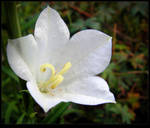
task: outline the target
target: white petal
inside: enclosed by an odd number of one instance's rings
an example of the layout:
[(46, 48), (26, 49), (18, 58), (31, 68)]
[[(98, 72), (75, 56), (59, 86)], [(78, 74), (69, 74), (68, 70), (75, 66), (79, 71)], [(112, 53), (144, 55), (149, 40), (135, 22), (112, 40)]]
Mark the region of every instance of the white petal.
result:
[(70, 34), (68, 28), (61, 17), (57, 11), (53, 9), (48, 6), (48, 7), (43, 10), (40, 14), (39, 18), (37, 20), (35, 27), (34, 35), (36, 40), (37, 40), (39, 47), (45, 51), (46, 53), (46, 48), (49, 51), (54, 51), (58, 48), (59, 48), (63, 45), (69, 40)]
[(32, 81), (28, 81), (27, 84), (26, 84), (29, 91), (31, 95), (38, 104), (42, 107), (45, 112), (48, 112), (49, 108), (50, 109), (59, 103), (63, 101), (65, 102), (65, 100), (63, 100), (58, 97), (56, 96), (58, 95), (52, 95), (52, 96), (48, 94), (41, 93), (38, 88), (36, 83)]
[(96, 105), (106, 103), (115, 103), (115, 99), (113, 94), (110, 91), (107, 82), (103, 79), (99, 77), (86, 77), (88, 78), (83, 78), (75, 81), (67, 87), (67, 92), (63, 98), (69, 101), (74, 102), (79, 104), (90, 105)]
[[(62, 62), (60, 63), (65, 63), (69, 61), (72, 63), (72, 67), (71, 68), (67, 74), (70, 78), (73, 77), (81, 75), (85, 76), (90, 75), (95, 75), (101, 73), (107, 67), (109, 63), (111, 58), (112, 48), (112, 38), (109, 36), (99, 31), (91, 29), (87, 30), (84, 30), (77, 33), (72, 37), (70, 41), (67, 45), (66, 47), (68, 47), (64, 50), (64, 55), (63, 59), (61, 59)], [(63, 53), (61, 53), (61, 58), (63, 54)]]
[(36, 43), (32, 35), (30, 33), (30, 35), (23, 37), (11, 40), (9, 38), (7, 48), (7, 53), (8, 61), (10, 66), (17, 75), (21, 78), (25, 80), (30, 80), (32, 77), (31, 68), (30, 68), (32, 64), (33, 66), (34, 61), (34, 57), (36, 55), (33, 55), (33, 54), (36, 48)]

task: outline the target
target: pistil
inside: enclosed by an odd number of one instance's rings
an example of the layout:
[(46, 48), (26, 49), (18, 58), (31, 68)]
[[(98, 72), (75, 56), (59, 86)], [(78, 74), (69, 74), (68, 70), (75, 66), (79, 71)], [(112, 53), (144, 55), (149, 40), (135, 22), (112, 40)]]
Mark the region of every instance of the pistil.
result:
[[(41, 72), (45, 72), (46, 71), (46, 67), (47, 68), (51, 69), (52, 73), (52, 74), (49, 79), (50, 80), (45, 81), (47, 82), (42, 83), (42, 86), (40, 83), (40, 90), (43, 92), (47, 93), (46, 89), (50, 84), (50, 88), (53, 89), (55, 89), (64, 79), (64, 77), (62, 75), (65, 73), (71, 68), (72, 64), (69, 62), (67, 62), (59, 73), (58, 72), (56, 75), (55, 68), (52, 64), (44, 64), (40, 66), (40, 70)], [(43, 90), (45, 91), (42, 91)]]

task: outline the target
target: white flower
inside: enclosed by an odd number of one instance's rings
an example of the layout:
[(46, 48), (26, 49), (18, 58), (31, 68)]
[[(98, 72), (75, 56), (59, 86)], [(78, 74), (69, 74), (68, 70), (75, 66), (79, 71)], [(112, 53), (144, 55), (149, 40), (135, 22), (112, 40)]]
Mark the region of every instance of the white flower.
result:
[(109, 90), (107, 82), (103, 79), (94, 75), (101, 73), (108, 65), (111, 59), (112, 39), (111, 37), (97, 30), (91, 29), (81, 31), (77, 33), (70, 39), (70, 34), (68, 28), (60, 16), (57, 11), (47, 6), (41, 13), (36, 23), (35, 27), (34, 36), (30, 34), (26, 36), (11, 40), (8, 40), (7, 51), (7, 55), (9, 64), (13, 71), (21, 78), (27, 82), (26, 84), (27, 88), (34, 99), (44, 110), (46, 112), (57, 104), (61, 102), (72, 102), (80, 104), (89, 105), (96, 105), (106, 103), (115, 103), (115, 99), (113, 94)]

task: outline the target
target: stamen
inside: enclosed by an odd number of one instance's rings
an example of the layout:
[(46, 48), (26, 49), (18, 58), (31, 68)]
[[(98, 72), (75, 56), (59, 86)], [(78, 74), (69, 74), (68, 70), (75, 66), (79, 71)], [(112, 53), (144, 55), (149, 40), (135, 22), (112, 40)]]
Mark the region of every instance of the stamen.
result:
[(46, 71), (46, 67), (50, 68), (52, 71), (52, 75), (56, 74), (55, 73), (55, 69), (53, 65), (49, 64), (44, 64), (40, 66), (40, 70), (41, 72), (45, 72)]
[(53, 65), (49, 64), (44, 64), (40, 66), (40, 70), (41, 72), (45, 72), (46, 71), (46, 67), (51, 69), (52, 73), (52, 74), (49, 80), (44, 83), (45, 86), (49, 85), (51, 82), (55, 81), (56, 77), (55, 79), (55, 69)]
[(62, 70), (57, 74), (62, 75), (70, 69), (72, 65), (70, 62), (67, 62), (64, 66)]
[(40, 90), (43, 92), (46, 92), (48, 85), (53, 84), (51, 85), (51, 89), (57, 88), (56, 87), (63, 81), (64, 77), (62, 75), (69, 70), (72, 65), (70, 62), (67, 62), (62, 69), (58, 74), (56, 74), (54, 66), (50, 64), (44, 64), (40, 66), (40, 70), (41, 72), (45, 72), (46, 71), (46, 67), (51, 69), (52, 73), (52, 74), (48, 81), (44, 82), (43, 85), (43, 90), (40, 86)]
[(57, 79), (51, 87), (51, 89), (52, 89), (56, 88), (63, 80), (65, 78), (61, 75), (58, 75), (57, 78)]

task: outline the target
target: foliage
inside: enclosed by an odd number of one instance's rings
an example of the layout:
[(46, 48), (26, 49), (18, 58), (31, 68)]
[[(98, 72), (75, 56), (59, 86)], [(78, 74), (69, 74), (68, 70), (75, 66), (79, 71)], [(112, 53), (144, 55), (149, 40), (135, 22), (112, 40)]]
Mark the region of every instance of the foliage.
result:
[(100, 30), (112, 36), (113, 38), (113, 56), (110, 64), (104, 72), (98, 75), (107, 80), (111, 90), (115, 95), (117, 103), (115, 104), (107, 104), (95, 106), (85, 106), (72, 103), (60, 103), (46, 114), (43, 111), (35, 102), (29, 94), (25, 85), (13, 72), (8, 65), (6, 54), (6, 48), (8, 37), (7, 24), (3, 5), (2, 8), (2, 79), (1, 89), (2, 101), (1, 108), (2, 122), (6, 124), (39, 124), (46, 123), (71, 124), (84, 123), (113, 124), (148, 123), (148, 117), (147, 115), (148, 111), (148, 46), (148, 2), (78, 2), (50, 2), (18, 2), (17, 5), (18, 13), (21, 26), (21, 31), (23, 36), (33, 32), (36, 20), (41, 10), (49, 4), (53, 8), (59, 11), (60, 14), (67, 24), (72, 35), (78, 31), (90, 28)]

